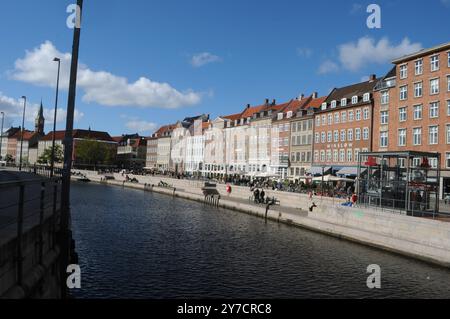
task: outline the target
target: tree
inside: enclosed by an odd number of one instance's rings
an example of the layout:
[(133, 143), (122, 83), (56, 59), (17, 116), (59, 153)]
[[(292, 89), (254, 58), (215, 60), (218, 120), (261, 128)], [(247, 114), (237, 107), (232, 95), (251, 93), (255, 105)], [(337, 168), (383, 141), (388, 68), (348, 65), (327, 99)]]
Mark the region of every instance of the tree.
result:
[(76, 158), (79, 163), (84, 164), (91, 165), (95, 167), (100, 164), (107, 165), (113, 164), (116, 154), (115, 149), (105, 143), (94, 140), (81, 140), (76, 145)]
[[(48, 147), (50, 148), (45, 149), (43, 153), (38, 159), (38, 164), (49, 165), (50, 165), (51, 161), (52, 153), (52, 147)], [(62, 146), (56, 143), (55, 148), (55, 163), (62, 163), (64, 158)]]

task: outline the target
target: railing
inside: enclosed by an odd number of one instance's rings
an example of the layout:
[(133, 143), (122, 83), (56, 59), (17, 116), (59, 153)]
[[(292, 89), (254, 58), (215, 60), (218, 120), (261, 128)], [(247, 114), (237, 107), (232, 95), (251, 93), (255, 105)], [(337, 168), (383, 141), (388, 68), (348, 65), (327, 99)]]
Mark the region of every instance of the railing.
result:
[[(32, 173), (38, 175), (48, 178), (52, 177), (51, 176), (51, 169), (49, 166), (35, 165), (33, 166), (23, 166), (21, 169), (22, 172)], [(62, 168), (54, 167), (53, 173), (53, 177), (62, 177), (63, 170)], [(19, 167), (17, 166), (9, 166), (2, 168), (8, 170), (19, 171)]]
[[(0, 246), (10, 243), (15, 242), (14, 263), (16, 278), (16, 285), (22, 285), (24, 276), (24, 261), (26, 257), (24, 253), (24, 237), (26, 233), (32, 230), (37, 232), (38, 236), (36, 244), (37, 254), (37, 262), (42, 265), (44, 253), (44, 243), (46, 243), (46, 247), (54, 248), (57, 240), (56, 235), (59, 228), (60, 218), (60, 201), (61, 179), (57, 178), (47, 179), (47, 177), (27, 180), (17, 181), (0, 182)], [(0, 283), (3, 276), (10, 275), (11, 269), (7, 270), (0, 267)], [(0, 256), (0, 266), (4, 265), (5, 261), (12, 256)], [(49, 228), (44, 234), (44, 225)], [(0, 292), (6, 287), (0, 287)]]

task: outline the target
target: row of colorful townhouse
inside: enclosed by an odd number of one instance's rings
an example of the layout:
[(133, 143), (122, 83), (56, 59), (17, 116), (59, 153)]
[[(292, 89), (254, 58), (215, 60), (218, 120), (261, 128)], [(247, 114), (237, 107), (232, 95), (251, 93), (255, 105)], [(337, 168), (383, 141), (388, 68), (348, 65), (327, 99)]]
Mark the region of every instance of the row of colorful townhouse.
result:
[[(185, 119), (175, 124), (162, 127), (148, 140), (146, 168), (208, 176), (230, 175), (303, 179), (307, 176), (328, 173), (350, 176), (356, 176), (360, 152), (410, 151), (437, 152), (441, 154), (441, 192), (450, 194), (450, 42), (394, 60), (392, 69), (383, 77), (370, 76), (367, 81), (332, 90), (328, 96), (320, 97), (315, 93), (308, 97), (302, 96), (283, 104), (267, 100), (260, 106), (248, 106), (240, 113), (211, 119), (206, 115)], [(430, 166), (437, 167), (437, 161), (432, 159)], [(422, 158), (417, 158), (414, 165), (420, 165)]]

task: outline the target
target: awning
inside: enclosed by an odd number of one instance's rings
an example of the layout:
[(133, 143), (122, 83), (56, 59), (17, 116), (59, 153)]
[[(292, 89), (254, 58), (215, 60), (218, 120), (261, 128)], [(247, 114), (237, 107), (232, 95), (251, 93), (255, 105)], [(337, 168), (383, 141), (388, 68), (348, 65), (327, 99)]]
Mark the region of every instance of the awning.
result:
[[(358, 168), (356, 167), (344, 167), (344, 168), (337, 172), (336, 175), (353, 176), (357, 176), (358, 174)], [(361, 172), (363, 172), (367, 169), (363, 168), (362, 167)]]
[(322, 171), (323, 172), (326, 174), (331, 168), (332, 167), (325, 167), (323, 171), (322, 167), (312, 167), (309, 171), (310, 174), (313, 175), (322, 175)]

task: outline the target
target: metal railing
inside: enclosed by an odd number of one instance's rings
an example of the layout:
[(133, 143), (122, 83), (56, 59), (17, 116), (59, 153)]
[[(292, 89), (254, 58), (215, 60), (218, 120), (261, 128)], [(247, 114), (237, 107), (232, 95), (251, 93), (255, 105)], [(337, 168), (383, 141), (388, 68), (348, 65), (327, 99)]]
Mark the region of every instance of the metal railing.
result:
[[(32, 230), (37, 232), (38, 236), (36, 244), (37, 248), (38, 263), (42, 265), (44, 253), (44, 244), (46, 241), (48, 247), (54, 248), (57, 241), (56, 235), (59, 228), (60, 218), (60, 202), (61, 178), (39, 178), (28, 180), (0, 182), (0, 246), (5, 245), (7, 243), (15, 242), (14, 263), (16, 278), (16, 284), (20, 286), (23, 282), (24, 272), (24, 247), (23, 240), (26, 233)], [(4, 264), (5, 260), (12, 256), (0, 256), (0, 265)], [(0, 282), (2, 277), (9, 273), (2, 267), (3, 273), (0, 273)], [(49, 225), (50, 229), (44, 235), (44, 225)], [(6, 287), (0, 287), (1, 290)]]

